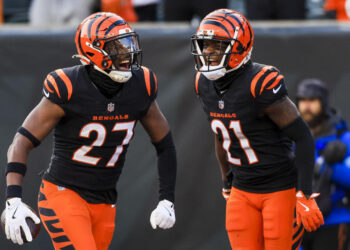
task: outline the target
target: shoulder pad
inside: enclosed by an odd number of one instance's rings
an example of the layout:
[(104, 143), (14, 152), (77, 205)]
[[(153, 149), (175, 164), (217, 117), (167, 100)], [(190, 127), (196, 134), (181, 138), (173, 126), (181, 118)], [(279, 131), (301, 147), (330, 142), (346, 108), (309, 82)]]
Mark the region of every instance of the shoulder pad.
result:
[(150, 70), (147, 67), (141, 66), (142, 70), (144, 75), (145, 85), (147, 92), (150, 97), (154, 97), (155, 98), (157, 94), (157, 79), (155, 74)]
[(68, 75), (62, 69), (58, 69), (48, 74), (44, 82), (43, 90), (43, 94), (50, 100), (56, 103), (62, 103), (66, 102), (70, 100), (73, 92), (73, 87), (72, 82)]
[(278, 85), (284, 77), (275, 67), (271, 66), (265, 66), (256, 74), (251, 82), (251, 93), (255, 99), (258, 95), (261, 95), (264, 90), (267, 89), (269, 90), (272, 89)]

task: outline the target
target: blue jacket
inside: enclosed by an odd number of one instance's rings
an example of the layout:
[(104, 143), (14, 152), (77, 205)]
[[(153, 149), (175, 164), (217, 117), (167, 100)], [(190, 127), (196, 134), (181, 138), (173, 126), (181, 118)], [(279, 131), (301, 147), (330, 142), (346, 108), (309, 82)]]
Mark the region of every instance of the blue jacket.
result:
[[(327, 212), (323, 211), (325, 218), (325, 226), (343, 223), (350, 223), (350, 132), (345, 121), (333, 111), (326, 125), (329, 125), (328, 133), (320, 136), (316, 136), (315, 140), (316, 150), (315, 154), (316, 156), (316, 164), (320, 164), (318, 175), (326, 175), (326, 181), (322, 182), (324, 186), (320, 190), (329, 190), (329, 192), (321, 193), (320, 200), (316, 201), (322, 205), (320, 207), (322, 211), (322, 206), (327, 206), (323, 204), (329, 203), (328, 209), (324, 208)], [(336, 163), (328, 167), (324, 162), (321, 153), (328, 143), (335, 140), (341, 140), (347, 147), (347, 151), (343, 162)]]

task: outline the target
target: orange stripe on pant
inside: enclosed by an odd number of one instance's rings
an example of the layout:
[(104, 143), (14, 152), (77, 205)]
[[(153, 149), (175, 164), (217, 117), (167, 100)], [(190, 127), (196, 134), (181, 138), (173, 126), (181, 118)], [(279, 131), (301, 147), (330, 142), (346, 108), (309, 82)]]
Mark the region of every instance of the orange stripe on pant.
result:
[(287, 190), (263, 194), (251, 193), (232, 188), (230, 197), (227, 202), (226, 213), (226, 228), (232, 249), (237, 250), (287, 250), (291, 249), (293, 232), (293, 220), (296, 201), (295, 197), (296, 193), (294, 188)]
[(63, 189), (52, 183), (43, 180), (39, 193), (38, 206), (41, 219), (46, 229), (50, 236), (55, 249), (96, 250), (107, 250), (113, 236), (115, 225), (115, 207), (108, 204), (92, 204), (88, 203), (75, 192), (69, 189)]

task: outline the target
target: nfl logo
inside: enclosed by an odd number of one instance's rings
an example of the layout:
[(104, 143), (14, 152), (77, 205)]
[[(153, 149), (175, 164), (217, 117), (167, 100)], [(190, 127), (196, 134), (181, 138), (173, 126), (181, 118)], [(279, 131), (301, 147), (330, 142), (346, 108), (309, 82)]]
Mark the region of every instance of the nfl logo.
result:
[(113, 112), (115, 110), (115, 106), (114, 103), (109, 103), (107, 107), (107, 111), (109, 112)]
[(219, 100), (218, 105), (219, 109), (222, 109), (220, 110), (224, 109), (224, 101), (223, 100)]

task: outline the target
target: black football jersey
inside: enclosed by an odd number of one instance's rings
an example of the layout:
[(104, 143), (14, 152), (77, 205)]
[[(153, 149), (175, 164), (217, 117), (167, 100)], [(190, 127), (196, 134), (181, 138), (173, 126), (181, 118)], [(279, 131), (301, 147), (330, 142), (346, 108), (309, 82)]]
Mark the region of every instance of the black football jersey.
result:
[(291, 147), (292, 143), (287, 137), (283, 135), (279, 127), (262, 112), (266, 107), (281, 100), (287, 96), (287, 90), (284, 82), (284, 78), (275, 67), (250, 62), (237, 72), (231, 72), (224, 76), (225, 85), (230, 87), (221, 93), (217, 86), (217, 82), (208, 80), (203, 74), (197, 72), (195, 83), (195, 90), (198, 95), (213, 131), (218, 137), (227, 153), (227, 160), (233, 172), (234, 176), (232, 186), (249, 192), (264, 193), (288, 189), (296, 186), (296, 169), (294, 165), (294, 154)]
[(60, 106), (64, 110), (66, 115), (59, 121), (54, 130), (54, 149), (50, 165), (43, 178), (56, 184), (76, 190), (90, 202), (95, 202), (101, 201), (111, 203), (115, 202), (116, 197), (103, 198), (95, 197), (90, 201), (88, 197), (95, 196), (108, 190), (115, 190), (116, 184), (123, 167), (128, 146), (133, 137), (135, 125), (147, 112), (151, 103), (155, 100), (157, 92), (157, 84), (155, 74), (145, 67), (139, 68), (133, 68), (130, 80), (126, 82), (118, 93), (110, 99), (104, 96), (90, 80), (85, 66), (76, 66), (68, 68), (59, 69), (49, 74), (44, 81), (43, 94), (46, 98)]

